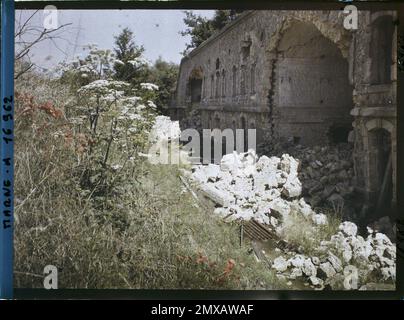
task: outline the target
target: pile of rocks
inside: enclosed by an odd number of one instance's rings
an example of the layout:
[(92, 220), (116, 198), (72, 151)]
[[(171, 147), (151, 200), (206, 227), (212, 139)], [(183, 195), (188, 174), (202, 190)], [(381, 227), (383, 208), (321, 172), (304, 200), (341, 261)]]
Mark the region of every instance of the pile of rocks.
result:
[(356, 219), (362, 208), (360, 199), (361, 195), (355, 190), (353, 160), (352, 156), (353, 148), (352, 144), (346, 143), (340, 143), (335, 145), (306, 147), (294, 143), (291, 139), (287, 141), (279, 141), (272, 146), (270, 150), (268, 148), (268, 143), (262, 145), (259, 149), (260, 154), (280, 155), (287, 153), (300, 160), (299, 174), (299, 178), (303, 186), (302, 194), (307, 202), (314, 208), (317, 207), (328, 208), (339, 211), (347, 219)]
[(329, 207), (343, 211), (346, 217), (354, 217), (359, 208), (351, 207), (358, 201), (352, 201), (356, 196), (354, 185), (354, 173), (351, 147), (347, 144), (341, 144), (333, 147), (329, 146), (308, 148), (297, 148), (294, 155), (301, 161), (301, 168), (299, 173), (299, 177), (302, 182), (303, 186), (302, 194), (306, 200), (313, 207)]
[[(284, 234), (284, 228), (292, 213), (299, 215), (309, 222), (314, 230), (328, 224), (327, 216), (322, 213), (316, 213), (302, 196), (302, 184), (299, 179), (298, 169), (300, 166), (297, 160), (287, 154), (278, 157), (256, 156), (254, 151), (250, 150), (246, 153), (239, 154), (235, 153), (226, 155), (222, 159), (220, 165), (212, 164), (194, 166), (190, 177), (197, 185), (200, 191), (216, 203), (215, 213), (227, 219), (249, 220), (253, 219), (261, 223), (270, 225), (281, 238)], [(313, 287), (321, 289), (328, 285), (333, 289), (358, 289), (371, 278), (379, 279), (383, 281), (390, 281), (395, 279), (395, 260), (396, 254), (395, 247), (386, 235), (370, 230), (366, 239), (357, 234), (358, 227), (353, 222), (344, 222), (339, 227), (338, 233), (321, 242), (318, 248), (313, 248), (312, 252), (316, 252), (316, 256), (306, 256), (299, 250), (286, 252), (287, 258), (283, 255), (276, 258), (272, 267), (278, 272), (280, 277), (295, 279), (300, 277)], [(341, 169), (345, 167), (338, 162), (333, 164)], [(329, 167), (325, 161), (322, 167)]]
[[(300, 206), (304, 210), (308, 208), (303, 199), (296, 199), (301, 195), (302, 187), (298, 177), (298, 161), (286, 154), (280, 158), (263, 156), (258, 158), (253, 150), (238, 155), (236, 152), (223, 156), (220, 165), (213, 164), (194, 166), (191, 178), (198, 183), (200, 190), (217, 204), (219, 208), (215, 208), (215, 213), (230, 219), (255, 220), (262, 223), (277, 226), (279, 218), (283, 218), (291, 212), (292, 200), (295, 205)], [(316, 220), (320, 223), (326, 221), (326, 216), (318, 216)]]
[(291, 257), (285, 257), (281, 255), (274, 260), (272, 267), (277, 271), (280, 278), (291, 279), (301, 278), (314, 288), (321, 289), (328, 287), (334, 290), (341, 290), (360, 289), (365, 290), (367, 285), (371, 279), (385, 282), (394, 283), (396, 276), (396, 247), (385, 234), (373, 232), (369, 227), (367, 239), (357, 234), (357, 226), (351, 222), (343, 222), (339, 227), (339, 232), (331, 237), (329, 241), (322, 241), (320, 247), (317, 249), (318, 255), (309, 257), (302, 254), (298, 254), (290, 252)]
[(181, 131), (180, 126), (178, 121), (171, 121), (170, 117), (164, 116), (157, 116), (154, 123), (152, 128), (149, 134), (149, 142), (168, 141), (177, 139), (181, 136)]

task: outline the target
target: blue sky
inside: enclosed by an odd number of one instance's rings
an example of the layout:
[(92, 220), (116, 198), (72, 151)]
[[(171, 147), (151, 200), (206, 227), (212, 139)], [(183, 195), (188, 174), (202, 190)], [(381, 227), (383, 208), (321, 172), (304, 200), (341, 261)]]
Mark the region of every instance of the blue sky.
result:
[[(161, 56), (164, 60), (179, 63), (186, 44), (190, 39), (178, 33), (186, 28), (183, 22), (184, 13), (180, 10), (58, 10), (58, 25), (70, 23), (60, 35), (62, 39), (56, 39), (54, 43), (47, 41), (43, 42), (31, 51), (31, 60), (41, 67), (48, 68), (63, 60), (71, 60), (77, 55), (83, 53), (83, 46), (90, 44), (96, 44), (101, 48), (113, 48), (114, 38), (124, 27), (128, 27), (134, 32), (136, 43), (145, 47), (145, 57), (152, 61)], [(206, 17), (212, 17), (214, 11), (208, 10), (194, 10), (194, 12)], [(33, 21), (37, 26), (42, 26), (43, 12), (38, 12)], [(16, 15), (17, 21), (20, 16), (22, 20), (33, 12), (31, 11), (17, 11)]]

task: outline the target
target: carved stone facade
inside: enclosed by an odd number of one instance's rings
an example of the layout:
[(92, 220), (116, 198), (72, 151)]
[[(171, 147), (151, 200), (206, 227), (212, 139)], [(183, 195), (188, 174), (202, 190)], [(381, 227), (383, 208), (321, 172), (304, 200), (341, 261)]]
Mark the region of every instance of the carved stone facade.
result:
[(357, 187), (364, 192), (370, 204), (375, 205), (382, 189), (391, 184), (388, 199), (383, 201), (396, 202), (396, 118), (397, 44), (396, 11), (359, 11), (359, 29), (347, 31), (343, 26), (343, 21), (346, 16), (342, 11), (247, 11), (182, 59), (174, 104), (169, 109), (171, 118), (180, 120), (192, 112), (200, 115), (200, 128), (239, 129), (256, 129), (258, 144), (265, 137), (275, 140), (279, 138), (291, 138), (303, 145), (316, 145), (347, 141), (349, 136), (354, 145), (354, 158)]

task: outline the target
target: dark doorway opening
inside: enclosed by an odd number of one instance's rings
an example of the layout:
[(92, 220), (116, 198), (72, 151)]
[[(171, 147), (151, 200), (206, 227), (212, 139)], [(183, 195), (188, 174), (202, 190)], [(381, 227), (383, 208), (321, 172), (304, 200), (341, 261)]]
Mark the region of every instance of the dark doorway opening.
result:
[(190, 82), (191, 99), (191, 103), (198, 103), (201, 101), (202, 83), (202, 79), (191, 79)]

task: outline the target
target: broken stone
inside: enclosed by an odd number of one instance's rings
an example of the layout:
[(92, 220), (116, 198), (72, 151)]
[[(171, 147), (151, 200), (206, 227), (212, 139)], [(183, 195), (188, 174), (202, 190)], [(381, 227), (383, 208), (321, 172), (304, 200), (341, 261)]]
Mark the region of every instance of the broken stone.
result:
[(345, 267), (343, 272), (344, 276), (343, 285), (345, 290), (356, 290), (358, 287), (359, 279), (359, 275), (358, 270), (355, 266), (351, 265), (349, 265)]
[(311, 257), (311, 260), (315, 266), (318, 266), (320, 263), (320, 259), (319, 258), (314, 256), (315, 257)]
[(327, 223), (327, 216), (323, 214), (319, 213), (321, 214), (314, 214), (312, 217), (312, 221), (317, 225), (326, 225)]
[(342, 271), (342, 263), (340, 259), (332, 253), (330, 251), (327, 259), (331, 264), (337, 273), (338, 272)]
[(288, 263), (286, 259), (281, 256), (276, 258), (275, 258), (273, 263), (272, 268), (279, 272), (283, 272), (287, 270), (288, 266)]
[(222, 171), (229, 172), (236, 172), (241, 166), (241, 162), (237, 152), (232, 152), (234, 153), (228, 154), (223, 156), (220, 163), (220, 168)]
[(299, 201), (298, 206), (299, 204), (299, 211), (307, 218), (311, 217), (315, 213), (310, 206), (305, 202), (303, 198), (302, 197)]
[(317, 272), (317, 269), (313, 263), (312, 263), (311, 259), (308, 258), (304, 260), (304, 264), (303, 265), (302, 270), (305, 275), (309, 277), (316, 276)]
[(322, 286), (324, 282), (323, 280), (315, 276), (313, 276), (309, 277), (309, 279), (310, 283), (314, 286)]
[(305, 257), (301, 255), (295, 255), (294, 257), (288, 260), (288, 263), (293, 266), (297, 268), (302, 268), (304, 264), (305, 260)]
[(210, 184), (202, 184), (200, 187), (201, 191), (210, 199), (212, 200), (219, 205), (223, 207), (229, 207), (234, 201), (234, 197), (232, 197), (229, 193), (222, 190), (219, 190), (212, 185)]
[(348, 245), (348, 248), (344, 249), (342, 253), (343, 258), (346, 263), (349, 263), (352, 258), (352, 251), (350, 247)]
[(286, 182), (283, 186), (282, 194), (286, 197), (289, 198), (294, 198), (300, 196), (300, 195), (302, 191), (302, 187), (301, 183), (297, 177), (293, 176), (289, 176)]
[(290, 279), (295, 279), (302, 276), (303, 274), (301, 269), (299, 268), (293, 268), (290, 275), (289, 276)]
[(273, 200), (269, 203), (270, 209), (278, 213), (284, 218), (288, 216), (290, 212), (290, 206), (288, 202), (280, 198), (278, 198)]
[(298, 170), (299, 162), (295, 159), (287, 154), (283, 154), (280, 163), (280, 169), (288, 174), (292, 176), (297, 176), (298, 172)]
[(330, 262), (324, 262), (326, 263), (321, 263), (318, 270), (319, 271), (321, 270), (322, 272), (318, 274), (319, 277), (323, 276), (324, 277), (325, 275), (325, 278), (329, 278), (333, 277), (336, 273), (335, 269), (333, 267)]
[(354, 223), (348, 221), (344, 221), (346, 222), (341, 223), (338, 228), (341, 231), (346, 235), (349, 236), (356, 236), (358, 227), (357, 229), (356, 223), (355, 225)]

